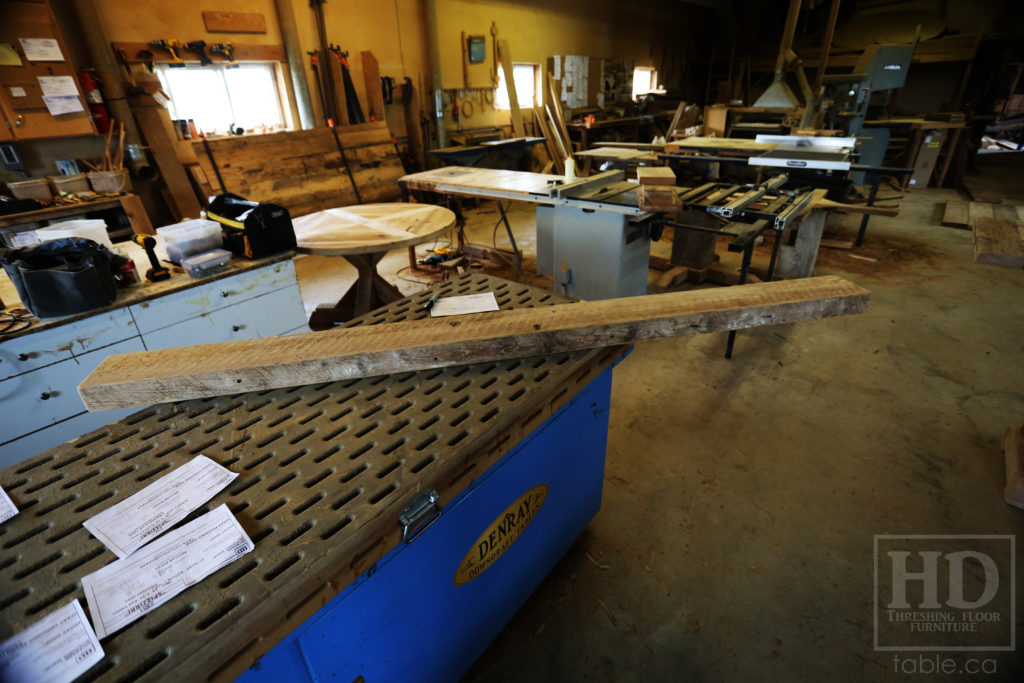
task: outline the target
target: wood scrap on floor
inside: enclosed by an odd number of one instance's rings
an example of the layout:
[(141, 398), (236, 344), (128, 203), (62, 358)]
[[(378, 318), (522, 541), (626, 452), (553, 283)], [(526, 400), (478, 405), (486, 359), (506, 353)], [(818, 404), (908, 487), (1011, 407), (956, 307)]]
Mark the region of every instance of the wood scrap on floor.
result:
[(108, 356), (79, 386), (79, 393), (88, 410), (101, 410), (265, 390), (415, 370), (525, 357), (697, 334), (803, 321), (864, 312), (870, 295), (866, 290), (838, 276), (565, 304), (537, 308), (509, 310), (457, 318), (435, 318), (385, 325), (372, 325), (293, 335)]
[[(360, 203), (353, 188), (354, 181), (363, 203), (384, 202), (400, 199), (400, 190), (397, 182), (405, 173), (386, 122), (370, 123), (337, 127), (338, 143), (328, 127), (299, 131), (208, 140), (209, 154), (201, 140), (192, 145), (206, 178), (217, 192), (224, 185), (224, 190), (257, 201), (283, 205), (295, 217), (321, 210)], [(345, 152), (344, 161), (338, 149), (339, 142)], [(347, 174), (346, 160), (352, 175)]]
[(975, 202), (970, 202), (968, 208), (968, 224), (973, 228), (979, 218), (990, 218), (994, 217), (993, 205), (989, 203)]
[(956, 200), (951, 200), (946, 202), (943, 217), (941, 222), (943, 226), (967, 229), (970, 227), (968, 202)]
[(1024, 268), (1024, 222), (991, 217), (980, 217), (974, 225), (974, 259), (976, 263), (1011, 268)]
[(819, 246), (823, 248), (842, 250), (851, 250), (854, 246), (854, 240), (841, 240), (824, 238), (820, 240)]
[(1009, 505), (1024, 509), (1024, 424), (1019, 424), (1010, 427), (1004, 436), (1002, 447), (1005, 463), (1006, 483), (1004, 491), (1004, 500)]

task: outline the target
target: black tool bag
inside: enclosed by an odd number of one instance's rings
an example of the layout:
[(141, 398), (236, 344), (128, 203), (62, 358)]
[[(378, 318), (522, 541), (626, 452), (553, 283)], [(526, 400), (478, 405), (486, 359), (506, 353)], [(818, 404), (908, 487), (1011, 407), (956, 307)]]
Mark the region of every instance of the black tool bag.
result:
[(283, 207), (274, 204), (253, 202), (234, 194), (226, 193), (214, 198), (206, 210), (207, 217), (221, 224), (224, 243), (234, 255), (255, 259), (294, 249), (297, 245), (289, 212)]
[(51, 318), (79, 313), (109, 305), (116, 299), (117, 289), (114, 274), (127, 259), (111, 252), (105, 247), (89, 239), (72, 237), (49, 241), (33, 247), (13, 249), (0, 249), (0, 262), (13, 283), (24, 306), (38, 318)]

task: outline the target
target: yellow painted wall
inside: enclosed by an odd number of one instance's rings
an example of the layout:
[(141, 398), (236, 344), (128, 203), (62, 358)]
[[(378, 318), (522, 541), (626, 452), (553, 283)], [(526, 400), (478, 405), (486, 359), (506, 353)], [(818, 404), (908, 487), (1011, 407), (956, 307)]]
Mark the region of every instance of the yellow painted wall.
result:
[[(664, 31), (665, 21), (682, 21), (694, 10), (685, 4), (664, 0), (639, 4), (604, 0), (528, 0), (524, 2), (469, 0), (438, 0), (438, 10), (443, 84), (446, 89), (463, 88), (461, 33), (487, 35), (488, 61), (472, 68), (471, 86), (486, 86), (490, 78), (492, 45), (489, 32), (492, 21), (498, 25), (499, 37), (509, 40), (513, 61), (544, 64), (549, 56), (572, 54), (634, 60), (640, 65), (652, 65), (657, 32)], [(330, 0), (324, 4), (328, 39), (349, 51), (353, 80), (365, 108), (365, 95), (359, 52), (370, 49), (378, 60), (381, 76), (392, 76), (398, 84), (408, 75), (419, 90), (422, 111), (429, 112), (432, 99), (423, 0)], [(230, 39), (237, 43), (278, 44), (282, 43), (273, 0), (206, 0), (199, 6), (165, 0), (129, 3), (122, 0), (94, 0), (105, 32), (110, 41), (147, 41), (162, 38), (216, 42)], [(204, 29), (201, 10), (261, 12), (267, 19), (268, 34), (209, 34)], [(292, 0), (303, 53), (318, 47), (313, 13), (307, 0)], [(509, 124), (509, 112), (490, 109), (464, 121), (467, 128)], [(399, 91), (388, 113), (388, 120), (395, 135), (405, 135)], [(319, 121), (319, 106), (310, 69), (307, 75)], [(455, 123), (448, 118), (448, 128), (453, 129)]]

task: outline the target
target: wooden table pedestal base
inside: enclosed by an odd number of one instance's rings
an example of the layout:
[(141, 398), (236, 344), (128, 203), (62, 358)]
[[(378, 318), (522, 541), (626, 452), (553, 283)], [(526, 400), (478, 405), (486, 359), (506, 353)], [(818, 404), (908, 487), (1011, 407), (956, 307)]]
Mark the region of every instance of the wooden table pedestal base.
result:
[(404, 296), (396, 287), (380, 276), (376, 269), (378, 263), (387, 252), (368, 254), (352, 254), (343, 256), (358, 270), (358, 279), (335, 305), (319, 305), (310, 316), (309, 327), (313, 330), (326, 330), (399, 299)]

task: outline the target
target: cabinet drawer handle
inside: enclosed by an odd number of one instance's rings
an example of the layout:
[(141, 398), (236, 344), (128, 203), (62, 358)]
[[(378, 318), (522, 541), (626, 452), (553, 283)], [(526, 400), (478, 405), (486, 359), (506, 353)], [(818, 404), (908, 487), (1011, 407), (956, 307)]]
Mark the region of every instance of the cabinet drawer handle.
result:
[(58, 392), (44, 392), (40, 394), (40, 399), (45, 401), (58, 394), (56, 393)]
[(220, 292), (220, 294), (223, 298), (227, 298), (231, 295), (231, 291), (224, 290)]
[(240, 325), (233, 325), (231, 329), (232, 329), (233, 332), (237, 332), (243, 329), (244, 326)]
[(30, 359), (31, 357), (29, 354), (25, 353), (20, 353), (16, 358), (20, 361), (26, 361)]

